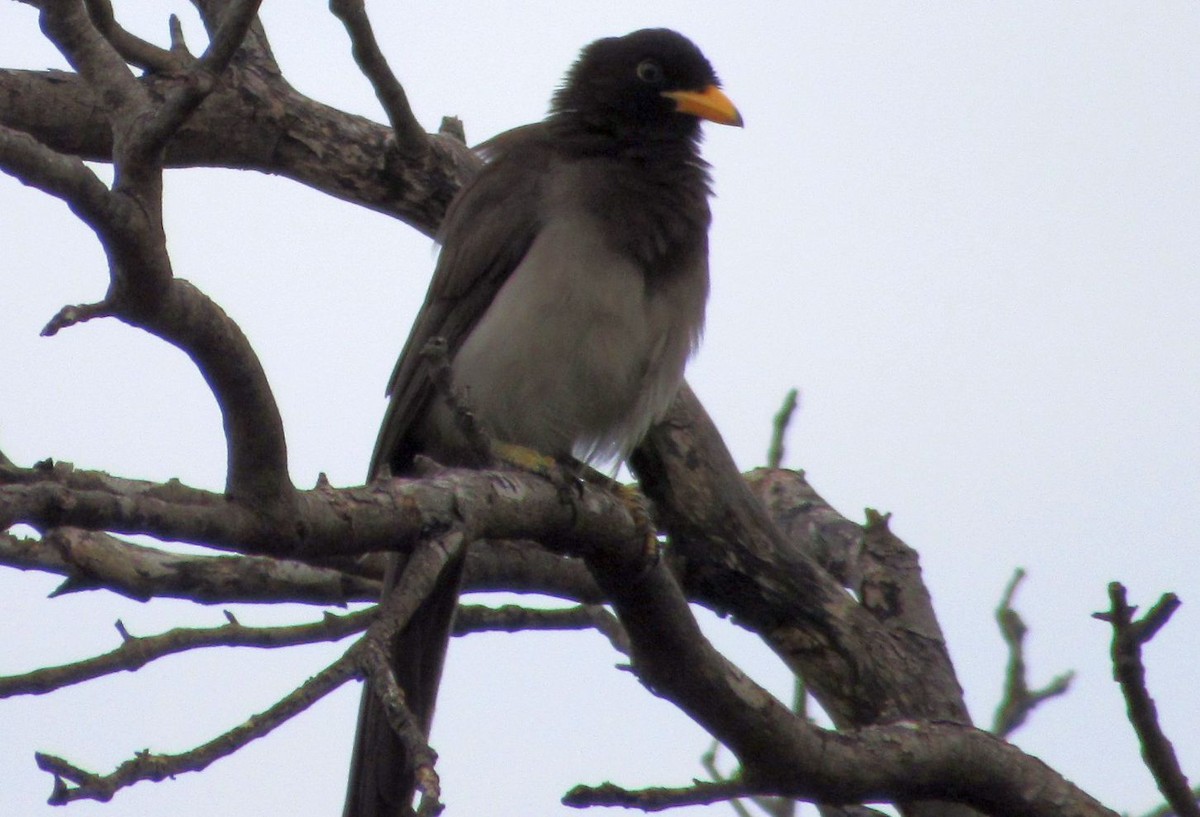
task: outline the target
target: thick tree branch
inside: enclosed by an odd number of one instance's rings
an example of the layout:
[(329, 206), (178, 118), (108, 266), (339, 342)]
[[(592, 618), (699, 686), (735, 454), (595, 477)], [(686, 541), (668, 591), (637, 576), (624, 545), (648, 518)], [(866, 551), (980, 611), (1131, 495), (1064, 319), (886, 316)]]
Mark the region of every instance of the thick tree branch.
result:
[(520, 472), (449, 470), (434, 478), (422, 480), (387, 480), (349, 489), (320, 488), (298, 493), (294, 516), (279, 519), (259, 512), (225, 496), (173, 483), (163, 485), (116, 478), (60, 464), (0, 473), (0, 528), (23, 522), (42, 530), (66, 526), (128, 534), (141, 533), (161, 538), (243, 553), (278, 556), (319, 564), (333, 557), (391, 550), (409, 550), (433, 531), (461, 530), (468, 540), (533, 538), (570, 551), (637, 536), (634, 524), (623, 504), (608, 491), (584, 485), (573, 505), (564, 502), (562, 492), (546, 478)]
[[(723, 614), (732, 614), (764, 638), (802, 675), (839, 726), (855, 726), (909, 717), (968, 721), (958, 685), (928, 604), (928, 595), (901, 595), (906, 608), (874, 611), (856, 602), (795, 542), (784, 538), (741, 478), (712, 423), (689, 389), (684, 390), (665, 421), (655, 428), (633, 458), (635, 469), (671, 532), (672, 547), (686, 563), (684, 582), (699, 600)], [(918, 576), (915, 555), (877, 523), (875, 537), (881, 558), (905, 561), (909, 584)], [(734, 610), (728, 604), (732, 597), (750, 600)]]
[(195, 362), (216, 396), (225, 425), (229, 459), (228, 492), (284, 513), (291, 496), (282, 423), (259, 362), (238, 327), (218, 307), (188, 283), (174, 279), (162, 229), (162, 148), (213, 88), (212, 75), (224, 69), (254, 16), (257, 0), (239, 0), (228, 8), (206, 54), (156, 99), (135, 79), (114, 47), (103, 38), (79, 0), (55, 0), (42, 5), (41, 22), (45, 31), (93, 90), (110, 127), (115, 181), (110, 192), (77, 160), (67, 160), (47, 146), (32, 144), (29, 139), (5, 130), (0, 146), (0, 159), (7, 171), (60, 197), (95, 230), (109, 258), (111, 285), (103, 303), (62, 312), (47, 328), (49, 334), (84, 317), (113, 314), (181, 348)]
[(829, 803), (856, 803), (896, 799), (902, 801), (947, 800), (966, 804), (989, 814), (1028, 817), (1115, 816), (1043, 764), (986, 733), (961, 724), (911, 722), (839, 732), (822, 731), (794, 715), (719, 654), (702, 635), (678, 586), (662, 562), (648, 568), (635, 540), (619, 548), (607, 547), (583, 554), (611, 600), (631, 639), (634, 672), (652, 692), (673, 702), (731, 750), (741, 762), (746, 793), (814, 799)]

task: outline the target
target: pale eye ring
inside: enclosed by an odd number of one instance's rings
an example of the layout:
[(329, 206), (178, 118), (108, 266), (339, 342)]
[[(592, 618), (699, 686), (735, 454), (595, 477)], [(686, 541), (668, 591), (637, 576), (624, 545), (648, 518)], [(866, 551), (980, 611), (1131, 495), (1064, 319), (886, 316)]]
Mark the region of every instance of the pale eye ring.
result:
[(637, 65), (636, 72), (639, 79), (644, 82), (650, 84), (660, 84), (664, 78), (664, 74), (661, 66), (654, 60), (648, 59), (642, 61)]

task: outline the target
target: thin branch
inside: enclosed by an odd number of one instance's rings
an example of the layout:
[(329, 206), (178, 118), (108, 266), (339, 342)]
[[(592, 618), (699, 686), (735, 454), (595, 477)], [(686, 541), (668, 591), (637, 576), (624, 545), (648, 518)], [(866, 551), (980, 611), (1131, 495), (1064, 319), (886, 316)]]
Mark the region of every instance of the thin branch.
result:
[(742, 780), (717, 782), (695, 781), (692, 786), (676, 788), (650, 788), (638, 790), (626, 789), (610, 783), (594, 786), (576, 786), (561, 799), (564, 805), (576, 808), (586, 808), (596, 806), (617, 806), (653, 812), (685, 806), (709, 805), (714, 803), (735, 800), (748, 794), (750, 790)]
[(114, 313), (112, 304), (105, 300), (96, 303), (64, 306), (59, 311), (41, 330), (40, 335), (44, 337), (52, 337), (62, 330), (97, 318), (112, 317)]
[(1008, 661), (1002, 698), (997, 708), (991, 729), (994, 734), (1006, 738), (1022, 725), (1030, 713), (1046, 700), (1063, 695), (1068, 691), (1074, 676), (1074, 671), (1068, 671), (1057, 676), (1042, 689), (1032, 690), (1028, 687), (1024, 647), (1025, 640), (1028, 630), (1022, 618), (1012, 605), (1017, 588), (1026, 575), (1023, 569), (1017, 569), (1005, 590), (995, 614), (1003, 638), (1008, 648)]
[(162, 49), (132, 34), (117, 23), (110, 0), (85, 0), (88, 13), (97, 29), (125, 61), (141, 69), (165, 73), (173, 73), (183, 68), (186, 62), (178, 51)]
[(377, 601), (381, 591), (380, 579), (292, 561), (250, 556), (196, 556), (174, 553), (125, 541), (105, 533), (62, 527), (50, 529), (40, 540), (0, 532), (0, 565), (61, 575), (66, 578), (51, 596), (103, 589), (143, 602), (152, 598), (179, 598), (206, 604), (289, 602), (344, 605), (351, 601)]
[(371, 84), (390, 124), (394, 135), (394, 143), (401, 156), (410, 161), (422, 157), (428, 152), (429, 142), (428, 137), (413, 113), (405, 91), (388, 64), (376, 40), (362, 0), (330, 0), (330, 9), (343, 24), (350, 38), (354, 59)]
[(246, 627), (233, 620), (227, 624), (213, 628), (177, 628), (154, 636), (132, 637), (120, 626), (123, 642), (119, 647), (105, 654), (69, 664), (35, 670), (28, 673), (0, 678), (0, 698), (31, 694), (38, 695), (121, 671), (135, 671), (155, 660), (170, 655), (206, 647), (243, 647), (276, 648), (329, 641), (336, 641), (363, 630), (378, 614), (372, 609), (341, 616), (326, 613), (321, 621), (300, 625), (273, 627)]
[(451, 531), (424, 544), (409, 556), (395, 586), (381, 604), (379, 617), (350, 651), (369, 683), (368, 689), (381, 703), (389, 724), (404, 747), (404, 757), (409, 766), (402, 772), (414, 779), (422, 795), (421, 812), (437, 813), (440, 809), (440, 781), (434, 767), (437, 757), (407, 703), (390, 662), (391, 643), (434, 589), (442, 572), (461, 555), (467, 543), (461, 533)]
[(42, 753), (34, 755), (39, 768), (55, 775), (55, 788), (48, 802), (52, 805), (61, 805), (78, 800), (108, 801), (119, 790), (143, 781), (160, 781), (183, 773), (201, 771), (218, 759), (228, 756), (254, 740), (264, 736), (358, 675), (357, 664), (344, 655), (274, 705), (224, 734), (194, 749), (176, 755), (162, 755), (140, 752), (132, 759), (124, 762), (111, 774), (102, 776), (84, 770), (58, 757)]
[(767, 467), (773, 469), (780, 468), (784, 457), (786, 432), (796, 409), (798, 405), (798, 390), (794, 388), (788, 391), (780, 408), (773, 420), (773, 429), (767, 455)]
[(1142, 646), (1150, 641), (1169, 620), (1182, 602), (1172, 593), (1164, 594), (1149, 612), (1140, 619), (1133, 619), (1137, 608), (1128, 604), (1126, 587), (1117, 582), (1109, 584), (1110, 609), (1106, 612), (1093, 614), (1096, 618), (1108, 622), (1113, 630), (1111, 654), (1115, 679), (1119, 684), (1126, 701), (1129, 719), (1139, 739), (1144, 760), (1165, 799), (1179, 817), (1200, 817), (1200, 807), (1177, 758), (1172, 744), (1161, 729), (1155, 704), (1148, 691), (1141, 653)]
[(84, 223), (98, 231), (111, 219), (125, 217), (123, 205), (113, 201), (108, 188), (79, 158), (58, 152), (40, 143), (28, 134), (0, 125), (0, 168), (22, 183), (63, 200)]
[(453, 635), (461, 636), (473, 633), (494, 632), (512, 633), (530, 631), (565, 631), (595, 629), (608, 638), (616, 650), (624, 654), (629, 652), (628, 638), (616, 617), (600, 605), (584, 605), (563, 609), (537, 609), (514, 605), (506, 605), (496, 608), (477, 605), (461, 605), (454, 618)]

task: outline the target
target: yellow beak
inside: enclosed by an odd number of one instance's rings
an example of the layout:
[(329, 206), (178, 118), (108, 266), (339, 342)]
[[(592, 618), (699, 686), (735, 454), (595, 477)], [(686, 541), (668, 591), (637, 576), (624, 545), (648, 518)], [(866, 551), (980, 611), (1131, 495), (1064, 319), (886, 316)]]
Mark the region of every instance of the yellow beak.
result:
[(675, 100), (677, 111), (696, 116), (719, 124), (743, 127), (743, 120), (733, 103), (717, 85), (710, 85), (701, 91), (663, 91), (662, 95)]

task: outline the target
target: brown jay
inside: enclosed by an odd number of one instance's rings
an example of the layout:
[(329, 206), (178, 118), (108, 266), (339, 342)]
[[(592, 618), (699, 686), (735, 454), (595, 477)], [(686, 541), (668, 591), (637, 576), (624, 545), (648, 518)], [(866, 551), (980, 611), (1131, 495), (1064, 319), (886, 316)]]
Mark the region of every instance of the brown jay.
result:
[[(741, 115), (719, 88), (715, 72), (695, 45), (677, 32), (655, 28), (588, 44), (553, 98), (547, 119), (497, 136), (481, 148), (488, 162), (451, 203), (440, 232), (441, 251), (428, 293), (389, 382), (390, 399), (370, 467), (371, 479), (410, 473), (416, 454), (446, 465), (486, 465), (431, 376), (431, 360), (421, 352), (432, 338), (444, 338), (450, 363), (452, 394), (467, 406), (489, 439), (557, 458), (609, 463), (625, 458), (668, 407), (682, 381), (685, 362), (700, 341), (708, 286), (709, 176), (699, 153), (700, 119), (741, 126)], [(345, 813), (346, 817), (395, 817), (412, 813), (415, 782), (398, 741), (369, 683), (364, 691)], [(463, 571), (461, 560), (444, 571), (438, 586), (393, 643), (394, 671), (411, 710), (427, 735)], [(405, 565), (395, 557), (385, 584), (393, 588)]]

